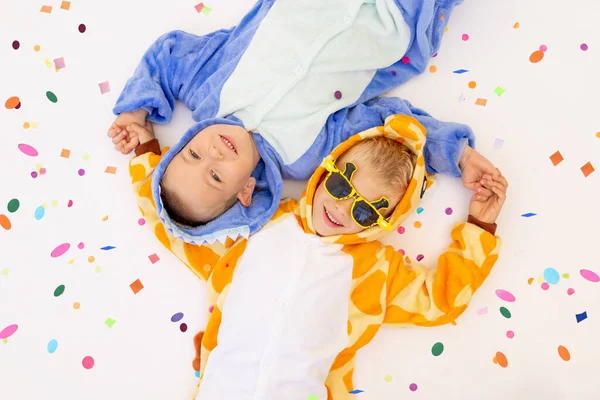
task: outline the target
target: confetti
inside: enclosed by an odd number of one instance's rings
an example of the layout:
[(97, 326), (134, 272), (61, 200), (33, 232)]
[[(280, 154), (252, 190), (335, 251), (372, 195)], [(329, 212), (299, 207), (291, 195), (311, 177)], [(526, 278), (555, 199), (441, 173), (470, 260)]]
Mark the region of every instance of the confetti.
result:
[(110, 92), (110, 85), (108, 81), (106, 81), (98, 84), (101, 94), (104, 94)]
[(514, 338), (514, 332), (512, 330), (508, 330), (506, 333), (507, 338), (511, 339)]
[(43, 168), (40, 168), (40, 172), (39, 170), (40, 175), (43, 175), (47, 172), (45, 168), (41, 167)]
[(87, 260), (88, 260), (89, 263), (93, 263), (95, 261), (95, 257), (93, 256), (89, 256)]
[(424, 259), (424, 255), (422, 254), (418, 254), (416, 258), (417, 261), (419, 262), (423, 260)]
[(84, 176), (85, 174), (85, 170), (83, 169), (79, 169), (78, 171), (78, 175), (80, 176)]
[(99, 266), (96, 266), (94, 270), (95, 273), (100, 273), (102, 270), (103, 269)]
[(436, 342), (432, 347), (431, 351), (432, 355), (436, 356), (436, 357), (442, 354), (444, 350), (444, 346), (443, 343), (439, 342)]
[(62, 149), (61, 152), (60, 157), (64, 158), (68, 158), (67, 159), (70, 157), (70, 150), (68, 149)]
[(415, 221), (413, 225), (414, 227), (418, 229), (422, 227), (422, 223), (419, 221)]
[(145, 221), (146, 222), (144, 218), (140, 218), (139, 220), (138, 218), (138, 225), (142, 226), (145, 225)]
[(594, 272), (590, 270), (585, 269), (581, 269), (580, 271), (580, 275), (585, 279), (591, 282), (598, 282), (600, 281), (600, 277)]
[(562, 277), (566, 279), (567, 279), (571, 276), (569, 275), (571, 274), (566, 273), (562, 274)]
[(52, 6), (49, 6), (45, 5), (41, 7), (40, 12), (46, 13), (50, 14), (52, 11)]
[(21, 105), (20, 99), (16, 96), (14, 96), (9, 98), (8, 98), (5, 103), (5, 107), (8, 109), (19, 109)]
[(35, 209), (34, 213), (34, 217), (36, 220), (40, 220), (44, 217), (45, 213), (45, 207), (41, 206), (39, 206)]
[(160, 259), (155, 253), (148, 256), (148, 257), (152, 264), (153, 264), (159, 261)]
[(452, 215), (453, 211), (453, 209), (449, 207), (445, 209), (445, 214), (448, 215)]
[(543, 58), (544, 56), (544, 52), (540, 50), (536, 50), (530, 55), (529, 59), (531, 63), (536, 63), (540, 62)]
[(462, 74), (470, 71), (465, 69), (464, 69), (461, 69), (453, 71), (453, 73), (458, 74)]
[[(61, 58), (54, 59), (54, 65), (57, 70), (59, 70), (65, 68), (66, 66), (65, 62), (63, 57), (59, 57)], [(55, 102), (54, 100), (53, 102)]]
[(559, 357), (565, 361), (569, 361), (571, 357), (570, 354), (570, 353), (567, 348), (561, 345), (559, 345), (557, 350), (558, 350)]
[(495, 292), (497, 296), (498, 297), (503, 300), (509, 302), (513, 302), (516, 300), (514, 295), (507, 291), (502, 289), (497, 289)]
[(19, 150), (24, 154), (28, 156), (34, 157), (38, 156), (38, 151), (33, 147), (27, 144), (23, 144), (23, 143), (18, 145)]
[(78, 302), (74, 302), (73, 304), (73, 308), (77, 310), (80, 309), (80, 303)]
[(85, 24), (81, 24), (78, 26), (78, 30), (80, 33), (84, 33), (86, 30), (86, 26)]
[(73, 206), (73, 202), (74, 201), (70, 200), (69, 199), (67, 207), (69, 208)]
[(522, 214), (521, 216), (527, 218), (528, 218), (538, 215), (534, 213), (524, 213), (526, 214)]
[(70, 246), (70, 244), (68, 243), (63, 243), (56, 247), (51, 253), (51, 257), (55, 258), (61, 256), (69, 250)]
[(7, 276), (9, 273), (9, 268), (3, 268), (1, 271), (4, 276)]
[(398, 233), (400, 234), (404, 234), (405, 232), (405, 228), (402, 226), (400, 226), (397, 230)]
[(494, 93), (500, 97), (501, 96), (505, 93), (506, 90), (503, 88), (499, 86), (498, 86), (494, 89)]
[(486, 106), (487, 104), (487, 99), (483, 98), (478, 98), (475, 102), (476, 105), (482, 106)]
[(504, 140), (502, 139), (496, 138), (493, 147), (496, 149), (502, 149), (504, 144)]
[(109, 216), (108, 215), (104, 215), (101, 219), (103, 221), (104, 221), (108, 220)]
[(7, 206), (8, 211), (12, 213), (16, 212), (18, 209), (20, 205), (20, 203), (18, 199), (14, 198), (10, 200)]
[(66, 10), (68, 11), (70, 8), (70, 2), (68, 1), (62, 1), (61, 5), (61, 9)]
[(179, 328), (180, 328), (181, 333), (182, 332), (186, 332), (188, 328), (187, 324), (186, 323), (182, 323)]
[(54, 297), (58, 297), (63, 294), (65, 289), (65, 285), (59, 285), (54, 291)]
[(579, 323), (584, 320), (587, 319), (587, 312), (584, 311), (584, 312), (577, 314), (576, 315), (576, 319), (577, 323)]
[(583, 51), (587, 51), (588, 49), (588, 45), (586, 43), (582, 43), (580, 46), (580, 49)]
[(413, 392), (415, 392), (418, 388), (417, 384), (415, 383), (411, 383), (409, 386), (409, 390)]
[(18, 40), (16, 40), (12, 42), (12, 47), (14, 50), (18, 50), (20, 46), (20, 44)]
[(90, 155), (86, 153), (86, 154), (83, 155), (82, 158), (84, 161), (88, 161), (90, 159)]
[(181, 320), (184, 316), (185, 315), (181, 312), (177, 312), (179, 313), (175, 313), (171, 318), (171, 322), (177, 322)]
[(539, 50), (545, 53), (547, 50), (547, 46), (545, 45), (541, 45), (539, 48)]
[(23, 125), (24, 130), (25, 129), (29, 129), (30, 127), (30, 126), (29, 122), (25, 122)]
[(422, 207), (418, 207), (416, 211), (418, 213), (416, 214), (421, 214), (424, 210)]
[(39, 52), (41, 48), (39, 45), (35, 45), (34, 48), (33, 48), (35, 52)]
[(518, 29), (520, 27), (520, 23), (519, 22), (515, 22), (515, 24), (513, 26), (514, 29)]
[(77, 247), (79, 248), (77, 249), (82, 249), (86, 246), (85, 245), (83, 242), (79, 242), (81, 243), (78, 243)]
[(458, 102), (460, 103), (465, 101), (466, 100), (463, 94), (462, 93), (459, 97)]
[(404, 56), (401, 60), (402, 64), (406, 64), (405, 65), (410, 63), (410, 58), (406, 56)]
[(339, 91), (337, 91), (334, 93), (334, 97), (339, 100), (342, 98), (342, 92), (338, 90)]
[[(319, 398), (315, 395), (309, 395), (308, 400), (319, 400)], [(197, 377), (198, 379), (199, 377), (199, 371), (196, 371)]]
[(496, 354), (495, 359), (499, 365), (503, 368), (505, 368), (508, 366), (508, 362), (506, 357), (502, 352), (498, 351)]
[(18, 325), (16, 324), (11, 324), (13, 325), (9, 325), (0, 331), (0, 339), (6, 339), (14, 334), (18, 329)]
[(501, 315), (508, 319), (512, 318), (511, 317), (511, 314), (509, 310), (508, 309), (504, 307), (500, 307), (499, 312), (500, 310)]
[(544, 279), (550, 284), (556, 284), (558, 283), (560, 279), (560, 275), (556, 269), (552, 268), (546, 268), (543, 273)]
[(481, 308), (477, 311), (478, 315), (486, 315), (488, 312), (488, 308), (487, 306), (482, 308)]
[(56, 103), (58, 100), (57, 96), (51, 91), (47, 91), (46, 94), (47, 99), (53, 103)]
[(549, 285), (547, 282), (543, 282), (541, 285), (542, 290), (546, 291), (547, 290), (548, 290), (550, 286)]
[(214, 310), (214, 305), (211, 305), (208, 309), (209, 313), (212, 313)]
[(477, 84), (475, 81), (471, 81), (468, 83), (468, 87), (472, 89), (476, 88)]
[(349, 394), (357, 394), (365, 392), (362, 390), (356, 389), (351, 391), (350, 390)]
[(53, 339), (49, 341), (47, 345), (47, 349), (48, 353), (52, 354), (53, 353), (57, 350), (58, 345), (58, 341), (55, 339)]
[(575, 292), (576, 291), (572, 288), (570, 288), (567, 290), (567, 294), (570, 296), (574, 294)]
[(582, 167), (581, 166), (581, 170), (584, 175), (584, 177), (586, 177), (588, 176), (595, 171), (595, 170), (590, 162), (589, 162)]
[(469, 35), (465, 33), (466, 34), (462, 34), (462, 37), (461, 37), (463, 41), (468, 41), (469, 39)]
[(195, 8), (198, 13), (200, 13), (204, 7), (204, 4), (202, 3), (200, 3), (196, 5)]
[(112, 327), (116, 322), (115, 320), (109, 317), (109, 318), (106, 319), (104, 323), (110, 328), (112, 328)]
[(82, 361), (82, 365), (84, 368), (89, 370), (89, 369), (93, 368), (95, 363), (94, 359), (90, 356), (85, 356)]
[(435, 65), (431, 65), (429, 68), (429, 72), (432, 73), (433, 73), (437, 72), (437, 67)]
[(6, 230), (10, 230), (11, 228), (11, 223), (9, 219), (6, 215), (2, 214), (0, 214), (0, 226)]
[(111, 166), (107, 166), (104, 172), (110, 174), (115, 174), (117, 170), (117, 167)]
[(105, 247), (101, 247), (100, 250), (111, 250), (117, 248), (114, 246), (103, 246)]
[(130, 284), (130, 287), (134, 294), (136, 294), (144, 288), (144, 287), (140, 280), (138, 279)]
[(393, 379), (391, 375), (387, 374), (386, 374), (384, 378), (385, 381), (389, 383), (390, 381), (391, 383)]

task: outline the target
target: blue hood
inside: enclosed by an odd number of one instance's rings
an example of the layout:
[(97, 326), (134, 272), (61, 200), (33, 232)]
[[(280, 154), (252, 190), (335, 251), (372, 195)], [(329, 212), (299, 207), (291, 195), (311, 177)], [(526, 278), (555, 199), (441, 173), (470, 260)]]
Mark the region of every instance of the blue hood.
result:
[[(183, 136), (179, 142), (164, 155), (154, 172), (152, 184), (152, 193), (157, 209), (157, 213), (163, 224), (174, 236), (192, 244), (213, 243), (217, 241), (224, 243), (227, 238), (235, 239), (239, 236), (247, 237), (257, 231), (267, 223), (278, 207), (282, 192), (282, 180), (277, 161), (270, 148), (259, 135), (253, 134), (261, 159), (252, 174), (257, 181), (254, 195), (253, 193), (251, 206), (245, 207), (238, 202), (231, 208), (215, 219), (203, 225), (191, 228), (184, 227), (172, 221), (163, 206), (160, 194), (160, 183), (167, 167), (175, 155), (179, 153), (183, 147), (201, 131), (207, 127), (216, 124), (224, 124), (244, 127), (241, 121), (232, 115), (225, 118), (214, 118), (205, 120), (192, 126)], [(202, 201), (201, 197), (198, 201)]]

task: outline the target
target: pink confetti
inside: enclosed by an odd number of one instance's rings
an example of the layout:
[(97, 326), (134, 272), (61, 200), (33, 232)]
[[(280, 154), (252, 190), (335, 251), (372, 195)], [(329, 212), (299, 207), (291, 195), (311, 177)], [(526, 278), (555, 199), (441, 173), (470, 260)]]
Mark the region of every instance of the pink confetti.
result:
[(19, 144), (18, 147), (20, 151), (26, 155), (33, 157), (37, 156), (38, 155), (38, 151), (34, 148), (32, 146), (25, 144)]
[(93, 368), (95, 363), (94, 359), (90, 356), (85, 356), (82, 361), (82, 365), (84, 368), (89, 370), (89, 369)]
[(405, 65), (410, 63), (410, 58), (406, 56), (404, 56), (401, 60), (402, 63), (405, 64)]
[(146, 222), (144, 218), (140, 218), (138, 221), (138, 224), (141, 226), (145, 225)]
[(55, 258), (63, 255), (63, 254), (69, 250), (70, 246), (70, 244), (68, 243), (63, 243), (56, 247), (51, 253), (51, 257)]
[(545, 291), (549, 289), (549, 284), (547, 282), (544, 282), (541, 284), (541, 288)]
[(468, 41), (469, 39), (469, 35), (465, 33), (466, 34), (462, 34), (462, 40), (464, 41)]
[(574, 294), (575, 292), (576, 291), (572, 288), (570, 288), (567, 290), (567, 294), (570, 296)]
[(541, 45), (539, 48), (540, 51), (545, 52), (547, 51), (547, 46), (545, 45)]
[(101, 94), (104, 94), (110, 92), (110, 85), (108, 81), (106, 81), (98, 84)]
[(65, 62), (63, 57), (59, 57), (61, 58), (54, 59), (55, 68), (59, 70), (65, 68), (66, 66)]
[(514, 332), (512, 330), (508, 330), (506, 333), (507, 338), (511, 339), (514, 338)]
[(405, 228), (402, 226), (400, 226), (397, 230), (398, 233), (400, 234), (404, 234), (405, 232)]
[(85, 246), (83, 242), (79, 242), (81, 243), (78, 243), (77, 247), (79, 248), (77, 249), (83, 249)]
[(69, 208), (72, 207), (73, 203), (73, 201), (71, 200), (68, 201), (68, 206)]
[(45, 168), (42, 167), (40, 170), (40, 175), (43, 175), (47, 172)]
[(398, 250), (404, 257), (405, 253), (405, 250), (404, 249), (400, 249)]
[(416, 258), (417, 261), (419, 262), (424, 259), (424, 256), (422, 254), (418, 254)]
[(497, 289), (495, 292), (498, 297), (503, 300), (509, 302), (513, 302), (516, 300), (514, 295), (507, 291), (502, 289)]
[(600, 281), (600, 277), (594, 272), (590, 270), (584, 269), (582, 269), (581, 271), (580, 269), (580, 273), (583, 278), (591, 282), (598, 282)]
[(214, 305), (211, 305), (208, 310), (210, 312), (208, 313), (212, 313), (214, 309)]
[(488, 313), (488, 308), (487, 306), (482, 308), (477, 311), (478, 315), (484, 315)]
[(203, 7), (204, 9), (204, 4), (202, 3), (200, 3), (196, 5), (195, 8), (198, 13), (202, 12)]
[(0, 339), (5, 339), (13, 335), (18, 329), (18, 325), (17, 324), (13, 324), (6, 327), (1, 331), (0, 332)]
[(149, 256), (148, 257), (152, 264), (153, 264), (159, 261), (161, 259), (155, 254), (153, 254)]

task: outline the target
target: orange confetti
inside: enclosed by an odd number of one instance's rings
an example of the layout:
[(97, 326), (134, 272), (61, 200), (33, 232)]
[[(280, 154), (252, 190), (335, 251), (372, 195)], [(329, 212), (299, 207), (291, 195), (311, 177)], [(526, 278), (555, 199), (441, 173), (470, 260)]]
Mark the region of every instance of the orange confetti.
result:
[(445, 19), (445, 15), (443, 14), (441, 15), (440, 15), (439, 19), (440, 21), (444, 21)]
[(429, 69), (430, 72), (433, 73), (437, 72), (437, 67), (435, 65), (431, 65)]
[(499, 364), (502, 368), (506, 368), (508, 366), (508, 362), (506, 356), (501, 352), (497, 352), (495, 358), (497, 360), (498, 366)]
[(45, 5), (41, 7), (40, 12), (46, 13), (50, 14), (52, 11), (52, 6), (49, 6)]
[(88, 262), (91, 263), (93, 263), (95, 261), (95, 257), (93, 256), (89, 256), (88, 258)]
[(513, 26), (514, 29), (518, 29), (520, 27), (520, 23), (519, 22), (515, 22), (515, 24)]
[(586, 177), (588, 176), (595, 171), (595, 170), (590, 162), (589, 162), (582, 167), (581, 166), (581, 170), (584, 175), (584, 177)]
[(1, 226), (6, 230), (10, 230), (11, 228), (11, 223), (9, 219), (6, 215), (2, 214), (0, 214), (0, 226)]
[(567, 348), (561, 345), (559, 345), (557, 350), (560, 357), (565, 361), (569, 361), (571, 357), (570, 353)]
[(528, 282), (529, 286), (530, 285), (533, 283), (534, 279), (535, 278), (529, 278), (527, 282)]
[(540, 50), (536, 50), (531, 54), (529, 59), (531, 63), (536, 63), (540, 62), (543, 58), (545, 53)]
[(476, 88), (477, 85), (475, 81), (471, 81), (468, 83), (468, 87), (472, 89)]
[(25, 129), (29, 129), (30, 128), (30, 124), (29, 122), (25, 122), (23, 125), (24, 130)]
[(600, 138), (600, 132), (597, 132), (596, 135), (597, 138)]
[(63, 158), (69, 158), (70, 156), (70, 150), (68, 149), (62, 149), (61, 152), (60, 156)]
[(12, 96), (14, 97), (10, 97), (5, 103), (5, 107), (8, 109), (18, 109), (20, 105), (20, 99), (16, 96)]
[(138, 279), (129, 285), (134, 294), (136, 294), (144, 288), (144, 287), (140, 280)]
[(109, 218), (108, 215), (106, 215), (102, 217), (102, 221), (105, 221)]
[(558, 165), (558, 164), (564, 160), (564, 159), (560, 152), (558, 151), (551, 156), (550, 155), (550, 159), (554, 166)]
[(70, 2), (68, 1), (62, 1), (61, 5), (61, 9), (65, 10), (69, 10), (70, 8)]
[(77, 310), (78, 309), (80, 308), (80, 303), (78, 302), (76, 302), (73, 304), (73, 308)]
[(406, 264), (410, 264), (412, 263), (410, 258), (407, 256), (405, 258), (405, 262)]
[(35, 52), (39, 52), (41, 48), (39, 45), (35, 45), (34, 48), (33, 48)]
[(111, 174), (115, 174), (117, 169), (117, 167), (111, 166), (107, 166), (104, 172), (107, 173)]
[(422, 227), (422, 223), (419, 221), (415, 221), (413, 225), (414, 227), (418, 229)]
[(482, 106), (486, 106), (487, 104), (487, 99), (483, 98), (478, 98), (475, 102), (476, 105)]

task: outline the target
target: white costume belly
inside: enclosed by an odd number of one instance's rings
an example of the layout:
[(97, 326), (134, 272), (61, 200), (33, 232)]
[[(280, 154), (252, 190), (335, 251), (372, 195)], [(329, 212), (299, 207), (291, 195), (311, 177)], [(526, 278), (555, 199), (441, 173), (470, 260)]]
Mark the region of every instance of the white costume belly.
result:
[(216, 348), (209, 355), (197, 400), (254, 400), (293, 399), (306, 400), (312, 394), (323, 400), (327, 395), (324, 383), (334, 359), (348, 344), (347, 326), (349, 301), (353, 264), (352, 257), (340, 252), (341, 245), (324, 244), (318, 237), (304, 233), (291, 213), (286, 219), (265, 228), (250, 239), (247, 248), (238, 265), (223, 307)]
[[(388, 67), (403, 57), (410, 42), (410, 30), (394, 0), (277, 0), (261, 24), (235, 70), (222, 88), (218, 116), (233, 114), (240, 119), (248, 130), (260, 133), (281, 156), (286, 164), (293, 163), (308, 150), (321, 130), (330, 114), (356, 102), (370, 82), (378, 69)], [(337, 101), (334, 96), (336, 91), (340, 91), (343, 97)]]

